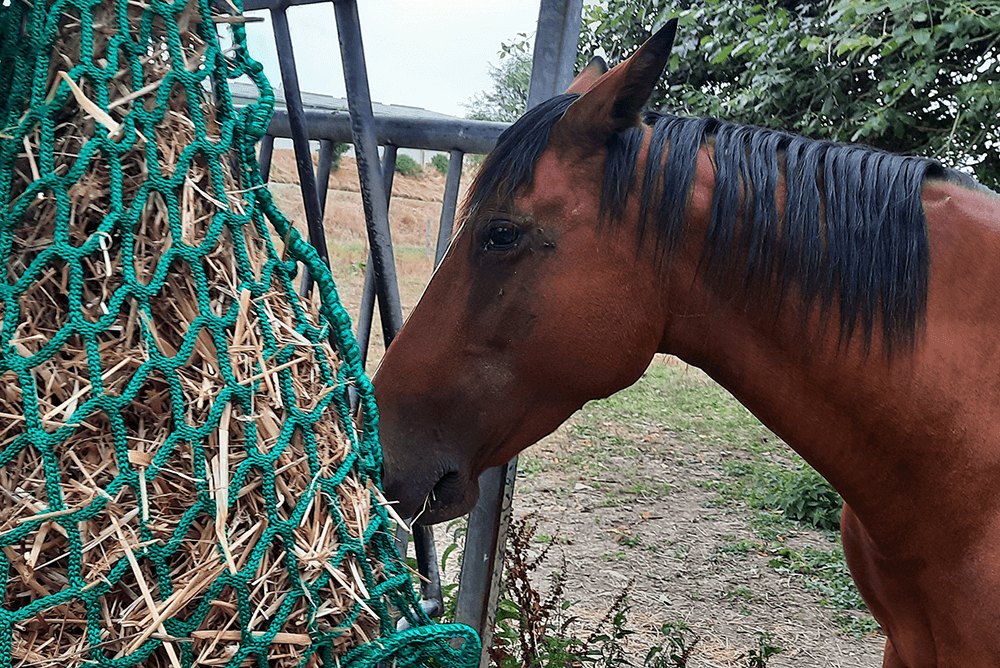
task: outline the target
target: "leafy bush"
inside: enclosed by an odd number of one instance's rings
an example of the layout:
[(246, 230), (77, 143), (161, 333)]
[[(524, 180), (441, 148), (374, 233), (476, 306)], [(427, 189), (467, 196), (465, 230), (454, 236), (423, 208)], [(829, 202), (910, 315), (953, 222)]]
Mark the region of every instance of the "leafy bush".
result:
[(446, 175), (449, 167), (449, 157), (443, 154), (437, 154), (432, 157), (431, 162), (432, 166), (442, 175)]
[[(998, 81), (1000, 74), (995, 37), (1000, 29), (1000, 14), (992, 1), (956, 2), (949, 0), (837, 0), (764, 3), (757, 0), (701, 0), (697, 2), (665, 3), (660, 0), (609, 0), (585, 4), (579, 47), (579, 67), (600, 47), (604, 49), (611, 64), (621, 61), (649, 36), (649, 30), (673, 15), (679, 18), (678, 38), (664, 76), (654, 92), (649, 107), (686, 115), (713, 115), (740, 123), (762, 125), (840, 141), (861, 141), (890, 152), (911, 153), (944, 160), (947, 165), (972, 167), (981, 183), (996, 190), (1000, 181), (1000, 141)], [(507, 50), (528, 40), (520, 37)], [(494, 77), (497, 84), (511, 77)]]
[(331, 165), (331, 171), (337, 171), (340, 167), (340, 162), (342, 154), (349, 150), (352, 144), (339, 142), (334, 142), (333, 147)]
[(839, 494), (814, 470), (806, 465), (799, 469), (769, 474), (772, 479), (764, 498), (764, 504), (773, 509), (781, 510), (786, 518), (806, 523), (820, 530), (838, 531), (843, 501)]
[(405, 154), (399, 154), (396, 159), (395, 170), (396, 172), (406, 176), (419, 176), (423, 171), (422, 167), (412, 158)]

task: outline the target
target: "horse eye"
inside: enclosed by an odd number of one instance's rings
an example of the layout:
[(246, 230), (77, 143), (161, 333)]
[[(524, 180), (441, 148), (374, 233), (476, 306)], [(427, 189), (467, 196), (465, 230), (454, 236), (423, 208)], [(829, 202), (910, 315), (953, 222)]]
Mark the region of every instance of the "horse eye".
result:
[(506, 250), (512, 248), (517, 242), (520, 237), (520, 231), (516, 226), (509, 222), (505, 221), (496, 221), (491, 226), (488, 232), (485, 247), (488, 250)]

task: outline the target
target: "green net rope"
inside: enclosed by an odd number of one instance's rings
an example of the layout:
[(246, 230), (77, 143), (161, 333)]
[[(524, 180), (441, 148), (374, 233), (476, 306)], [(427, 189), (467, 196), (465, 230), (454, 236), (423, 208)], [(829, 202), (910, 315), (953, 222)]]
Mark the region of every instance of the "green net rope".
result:
[[(48, 3), (0, 0), (0, 253), (7, 275), (0, 283), (0, 395), (17, 402), (20, 414), (0, 417), (0, 474), (12, 499), (30, 484), (24, 461), (40, 461), (37, 487), (46, 502), (0, 520), (0, 571), (6, 584), (0, 612), (0, 666), (45, 665), (46, 637), (77, 650), (71, 666), (198, 665), (198, 634), (223, 598), (229, 601), (233, 622), (220, 665), (322, 665), (477, 666), (480, 641), (467, 626), (431, 624), (416, 603), (410, 577), (393, 550), (390, 522), (376, 490), (381, 464), (373, 390), (360, 364), (359, 350), (330, 272), (276, 206), (261, 180), (255, 150), (273, 112), (274, 96), (259, 64), (248, 57), (243, 23), (221, 20), (208, 1), (56, 0)], [(207, 575), (181, 610), (169, 607), (193, 578), (177, 568), (194, 532), (239, 512), (248, 492), (263, 500), (253, 544), (237, 565), (227, 554), (226, 536), (209, 541)], [(175, 350), (165, 349), (155, 323), (178, 266), (190, 273), (194, 314)], [(78, 347), (77, 365), (89, 386), (53, 423), (43, 402), (47, 369), (66, 358), (69, 345)], [(174, 509), (167, 535), (142, 495), (166, 477), (182, 449), (190, 460), (188, 506)], [(124, 591), (161, 612), (156, 631), (113, 642), (110, 597)], [(133, 459), (137, 436), (129, 410), (148, 400), (153, 379), (164, 389), (165, 404), (142, 407), (169, 420), (172, 429), (140, 460)], [(28, 346), (19, 343), (39, 290), (55, 274), (64, 278), (57, 322), (50, 333)], [(184, 367), (201, 346), (215, 347), (217, 361), (215, 394), (196, 421)], [(208, 173), (205, 197), (218, 204), (198, 240), (184, 230), (182, 190), (196, 164)], [(112, 389), (108, 349), (126, 317), (140, 336), (145, 357)], [(138, 270), (144, 216), (154, 198), (166, 214), (169, 237), (146, 281)], [(321, 505), (336, 537), (318, 572), (296, 546), (301, 528)], [(233, 360), (233, 330), (251, 317), (259, 330), (259, 362), (274, 373), (239, 373)], [(106, 210), (80, 235), (80, 189), (99, 165), (109, 184)], [(100, 110), (88, 114), (89, 134), (70, 156), (59, 149), (68, 109), (80, 109), (80, 98), (59, 70)], [(113, 447), (109, 462), (86, 474), (71, 448), (97, 423)], [(208, 460), (219, 456), (232, 414), (242, 417), (231, 447), (241, 451), (224, 478), (228, 489), (221, 507)], [(119, 256), (114, 292), (103, 295), (97, 315), (87, 297), (93, 258)], [(261, 448), (263, 426), (254, 417), (267, 382), (273, 382), (284, 411), (273, 444)], [(370, 515), (360, 531), (352, 531), (338, 493), (349, 477), (370, 495)], [(192, 137), (177, 153), (172, 171), (163, 167), (171, 139), (163, 129), (178, 98), (185, 104)], [(348, 565), (359, 578), (353, 601), (331, 626), (320, 612)], [(291, 363), (304, 345), (312, 351), (316, 383), (327, 389), (302, 402)], [(308, 640), (281, 660), (271, 655), (292, 614), (306, 617)], [(370, 641), (336, 653), (337, 639), (368, 612), (375, 615)], [(231, 265), (235, 290), (225, 299), (206, 268), (223, 250)], [(259, 304), (276, 293), (285, 301), (295, 333), (282, 334)], [(321, 300), (314, 318), (294, 290), (301, 266), (309, 268)], [(287, 586), (262, 608), (259, 575), (268, 558)], [(257, 85), (259, 102), (236, 109), (226, 82), (243, 77)], [(336, 420), (348, 454), (331, 469), (325, 460), (329, 420)], [(297, 462), (309, 482), (291, 501), (280, 483), (287, 461)], [(93, 555), (110, 537), (132, 544), (125, 555), (119, 549), (94, 578)], [(34, 568), (60, 571), (27, 594), (12, 595), (12, 582), (32, 579), (25, 554)], [(28, 251), (22, 237), (43, 208), (52, 220)], [(364, 413), (360, 426), (352, 423), (345, 389), (355, 387)], [(58, 533), (66, 551), (43, 564), (48, 538)], [(101, 488), (83, 501), (71, 491), (81, 477)], [(166, 71), (157, 85), (147, 81), (151, 58)], [(78, 43), (64, 44), (67, 21), (77, 23)], [(404, 615), (414, 628), (396, 633), (392, 616)], [(123, 86), (135, 93), (129, 104), (112, 104)], [(220, 47), (217, 24), (230, 30), (230, 47)], [(25, 178), (25, 145), (32, 147), (32, 178)], [(241, 188), (237, 206), (223, 184), (228, 180)], [(118, 513), (123, 495), (138, 506), (132, 513)], [(201, 104), (210, 90), (214, 109), (209, 118)], [(197, 37), (199, 58), (192, 60), (191, 33)], [(80, 527), (104, 527), (96, 539)], [(226, 4), (237, 17), (242, 11), (238, 1)], [(140, 155), (141, 170), (124, 167)], [(245, 248), (256, 244), (259, 263)]]

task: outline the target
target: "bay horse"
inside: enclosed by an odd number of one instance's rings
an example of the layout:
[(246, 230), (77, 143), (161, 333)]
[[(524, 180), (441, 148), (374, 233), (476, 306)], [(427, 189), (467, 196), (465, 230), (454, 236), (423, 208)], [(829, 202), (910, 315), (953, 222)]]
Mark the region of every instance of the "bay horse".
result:
[(657, 351), (676, 355), (716, 379), (825, 477), (843, 495), (842, 537), (845, 554), (860, 593), (887, 635), (883, 667), (898, 668), (999, 666), (1000, 650), (1000, 197), (934, 162), (718, 121), (641, 113), (668, 59), (675, 27), (671, 22), (610, 72), (592, 62), (566, 92), (530, 110), (503, 134), (470, 188), (460, 232), (374, 377), (384, 453), (384, 486), (402, 516), (433, 524), (466, 513), (478, 498), (477, 476), (545, 436), (589, 400), (606, 396), (637, 381)]

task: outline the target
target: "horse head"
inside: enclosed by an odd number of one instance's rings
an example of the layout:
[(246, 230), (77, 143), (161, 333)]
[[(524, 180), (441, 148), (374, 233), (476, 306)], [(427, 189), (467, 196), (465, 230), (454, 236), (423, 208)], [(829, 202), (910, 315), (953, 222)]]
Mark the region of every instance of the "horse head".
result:
[(655, 260), (627, 226), (601, 226), (610, 213), (601, 209), (608, 144), (628, 133), (641, 142), (640, 114), (667, 63), (677, 22), (672, 20), (628, 59), (606, 73), (602, 61), (591, 61), (566, 93), (534, 108), (503, 134), (472, 185), (457, 235), (416, 307), (386, 353), (374, 377), (385, 465), (384, 484), (388, 498), (398, 500), (400, 515), (433, 524), (468, 512), (478, 498), (478, 476), (486, 469), (505, 462), (558, 427), (588, 400), (604, 397), (634, 382), (644, 371), (663, 338), (663, 306)]

